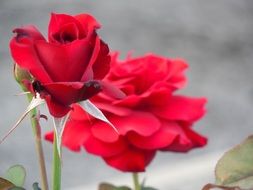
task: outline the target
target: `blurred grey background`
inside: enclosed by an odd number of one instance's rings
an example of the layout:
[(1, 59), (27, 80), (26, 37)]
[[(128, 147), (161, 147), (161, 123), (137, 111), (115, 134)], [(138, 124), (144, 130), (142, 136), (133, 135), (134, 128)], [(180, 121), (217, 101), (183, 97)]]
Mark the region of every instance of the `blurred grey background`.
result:
[[(207, 107), (208, 112), (205, 118), (194, 127), (210, 139), (208, 146), (202, 149), (193, 150), (188, 154), (163, 153), (158, 155), (147, 170), (148, 171), (140, 176), (147, 179), (147, 184), (156, 186), (163, 190), (198, 190), (207, 182), (213, 182), (213, 172), (215, 163), (225, 150), (240, 142), (253, 131), (253, 5), (253, 0), (214, 0), (210, 1), (196, 0), (71, 0), (0, 0), (0, 93), (0, 136), (4, 135), (25, 109), (27, 105), (25, 97), (13, 96), (21, 91), (12, 76), (12, 60), (9, 53), (8, 43), (12, 36), (11, 29), (26, 24), (35, 24), (46, 36), (47, 26), (51, 12), (75, 14), (87, 12), (95, 16), (103, 26), (99, 31), (103, 38), (110, 46), (111, 50), (120, 50), (124, 58), (128, 51), (133, 51), (133, 55), (141, 55), (148, 52), (152, 52), (169, 57), (181, 57), (187, 60), (190, 66), (187, 72), (189, 80), (188, 87), (180, 92), (192, 96), (206, 96), (209, 100)], [(100, 158), (88, 155), (83, 151), (79, 153), (73, 153), (65, 149), (63, 155), (63, 189), (95, 190), (97, 182), (106, 180), (118, 184), (132, 184), (130, 174), (122, 174), (106, 166)], [(11, 165), (16, 163), (24, 165), (28, 170), (26, 186), (29, 190), (32, 183), (39, 180), (36, 156), (29, 120), (27, 118), (5, 142), (0, 145), (0, 176)], [(50, 143), (43, 142), (49, 176), (51, 172), (51, 155), (52, 147)], [(42, 122), (43, 131), (51, 130), (52, 122)]]

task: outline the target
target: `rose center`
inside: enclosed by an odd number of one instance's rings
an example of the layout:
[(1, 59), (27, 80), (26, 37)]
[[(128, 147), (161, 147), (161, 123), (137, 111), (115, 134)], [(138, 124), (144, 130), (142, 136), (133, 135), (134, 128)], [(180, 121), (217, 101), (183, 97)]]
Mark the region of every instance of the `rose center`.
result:
[(54, 39), (62, 44), (70, 43), (71, 42), (75, 40), (76, 38), (76, 36), (71, 35), (73, 34), (62, 32), (64, 33), (58, 34), (58, 33), (54, 35)]
[(73, 23), (68, 23), (61, 27), (61, 28), (58, 32), (53, 35), (54, 39), (60, 43), (62, 44), (66, 44), (71, 42), (77, 39), (79, 39), (79, 31), (77, 26)]
[(71, 34), (67, 33), (63, 33), (60, 39), (62, 43), (68, 43), (74, 41), (76, 38), (76, 36), (74, 36)]

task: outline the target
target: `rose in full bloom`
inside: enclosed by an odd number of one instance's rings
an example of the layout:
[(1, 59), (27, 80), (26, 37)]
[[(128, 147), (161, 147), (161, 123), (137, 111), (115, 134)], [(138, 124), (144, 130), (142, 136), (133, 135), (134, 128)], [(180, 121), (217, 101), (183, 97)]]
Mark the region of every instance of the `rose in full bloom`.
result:
[[(88, 152), (102, 157), (107, 164), (122, 171), (135, 172), (144, 171), (146, 167), (153, 159), (157, 151), (167, 151), (186, 152), (194, 148), (203, 146), (207, 143), (207, 139), (197, 133), (193, 129), (193, 124), (203, 116), (205, 112), (204, 106), (206, 102), (206, 98), (194, 98), (181, 95), (175, 94), (176, 91), (184, 86), (186, 82), (184, 74), (187, 64), (182, 59), (172, 59), (160, 57), (152, 54), (137, 58), (129, 58), (124, 61), (119, 61), (116, 54), (112, 57), (111, 70), (104, 80), (114, 84), (126, 94), (125, 98), (118, 100), (112, 98), (102, 93), (95, 96), (90, 100), (100, 109), (101, 109), (110, 122), (115, 126), (120, 134), (118, 138), (112, 128), (108, 127), (108, 124), (102, 122), (88, 115), (79, 105), (75, 105), (70, 114), (70, 119), (68, 122), (63, 135), (63, 145), (74, 151), (79, 151), (83, 146)], [(53, 135), (50, 133), (46, 135), (46, 139), (53, 141)]]
[(41, 97), (46, 100), (50, 113), (55, 117), (63, 117), (71, 108), (71, 104), (90, 98), (102, 90), (103, 86), (99, 81), (108, 73), (110, 60), (108, 47), (100, 38), (95, 31), (101, 26), (93, 17), (87, 14), (82, 14), (74, 16), (63, 14), (52, 14), (48, 29), (48, 42), (43, 36), (34, 26), (26, 26), (12, 30), (17, 35), (10, 41), (10, 48), (13, 59), (21, 68), (29, 72), (34, 79), (31, 81), (24, 80), (23, 82), (33, 94), (39, 93)]

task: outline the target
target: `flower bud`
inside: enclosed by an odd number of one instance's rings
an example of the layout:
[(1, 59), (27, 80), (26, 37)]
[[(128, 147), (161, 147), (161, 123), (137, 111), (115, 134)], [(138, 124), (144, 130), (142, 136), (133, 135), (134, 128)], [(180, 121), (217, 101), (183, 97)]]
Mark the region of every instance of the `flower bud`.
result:
[(29, 72), (23, 69), (15, 63), (14, 66), (13, 71), (15, 80), (21, 85), (23, 85), (23, 81), (25, 80), (32, 81), (32, 77)]

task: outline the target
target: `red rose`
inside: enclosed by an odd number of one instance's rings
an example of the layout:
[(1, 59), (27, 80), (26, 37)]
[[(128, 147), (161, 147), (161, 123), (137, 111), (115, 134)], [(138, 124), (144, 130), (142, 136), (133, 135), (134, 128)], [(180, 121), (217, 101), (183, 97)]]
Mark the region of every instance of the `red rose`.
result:
[[(96, 106), (101, 109), (111, 123), (118, 129), (120, 136), (116, 138), (115, 132), (105, 123), (93, 118), (90, 118), (80, 106), (76, 105), (70, 115), (70, 119), (65, 129), (63, 136), (63, 145), (74, 151), (79, 151), (82, 145), (89, 152), (101, 156), (105, 161), (109, 165), (123, 171), (139, 172), (144, 170), (154, 157), (157, 150), (184, 152), (196, 147), (200, 147), (206, 145), (207, 139), (194, 132), (192, 128), (193, 123), (201, 118), (205, 114), (204, 106), (206, 102), (206, 98), (192, 98), (184, 96), (175, 95), (174, 92), (185, 85), (186, 79), (183, 72), (187, 68), (187, 64), (181, 59), (169, 59), (150, 54), (145, 56), (124, 61), (118, 61), (116, 55), (112, 58), (111, 69), (105, 80), (112, 83), (125, 92), (127, 96), (123, 99), (117, 100), (107, 96), (101, 93), (91, 99)], [(53, 134), (48, 134), (45, 139), (52, 140)]]
[(10, 42), (10, 48), (12, 56), (16, 63), (22, 68), (30, 72), (34, 79), (31, 85), (31, 81), (22, 81), (27, 85), (29, 90), (34, 93), (38, 92), (42, 98), (46, 100), (50, 113), (56, 117), (63, 117), (70, 109), (70, 104), (87, 99), (101, 91), (102, 87), (99, 81), (108, 73), (110, 59), (108, 47), (99, 37), (95, 31), (101, 26), (93, 17), (87, 14), (82, 14), (73, 16), (62, 14), (52, 14), (48, 30), (48, 42), (34, 26), (27, 26), (13, 30), (16, 35)]

